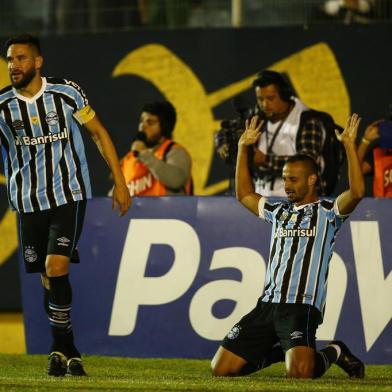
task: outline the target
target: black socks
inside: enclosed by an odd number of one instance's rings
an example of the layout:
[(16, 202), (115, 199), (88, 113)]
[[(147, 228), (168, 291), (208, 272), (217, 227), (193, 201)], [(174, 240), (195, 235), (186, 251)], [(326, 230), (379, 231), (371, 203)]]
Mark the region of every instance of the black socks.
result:
[(334, 347), (330, 346), (327, 346), (327, 347), (323, 349), (316, 353), (315, 360), (315, 365), (313, 378), (317, 378), (320, 377), (328, 370), (332, 363), (335, 363), (338, 357), (338, 355), (337, 351)]
[(69, 274), (57, 277), (49, 277), (50, 286), (48, 300), (45, 304), (48, 303), (48, 307), (47, 311), (52, 332), (53, 342), (51, 352), (56, 351), (62, 352), (67, 358), (80, 357), (80, 354), (74, 345), (72, 327), (70, 315), (72, 298), (72, 291), (69, 280)]

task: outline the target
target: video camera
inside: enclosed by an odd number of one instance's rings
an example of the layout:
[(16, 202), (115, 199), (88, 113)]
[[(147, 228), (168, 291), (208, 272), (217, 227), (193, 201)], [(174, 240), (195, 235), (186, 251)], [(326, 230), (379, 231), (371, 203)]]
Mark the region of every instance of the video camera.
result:
[(224, 156), (220, 155), (226, 163), (232, 165), (236, 164), (236, 159), (238, 147), (238, 141), (245, 129), (245, 124), (246, 120), (256, 114), (256, 110), (252, 108), (248, 101), (242, 97), (238, 96), (233, 98), (231, 102), (235, 110), (238, 114), (238, 117), (231, 119), (224, 119), (221, 123), (221, 128), (214, 135), (214, 142), (218, 153), (221, 148), (226, 148), (227, 152)]

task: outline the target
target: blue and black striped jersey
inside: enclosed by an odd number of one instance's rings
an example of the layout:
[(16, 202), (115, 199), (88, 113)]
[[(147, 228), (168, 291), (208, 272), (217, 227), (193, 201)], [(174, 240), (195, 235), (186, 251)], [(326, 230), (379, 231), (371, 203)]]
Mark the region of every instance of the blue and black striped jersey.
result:
[(259, 214), (261, 218), (273, 225), (272, 230), (269, 261), (267, 269), (264, 291), (261, 300), (265, 302), (306, 304), (313, 305), (323, 313), (325, 305), (329, 262), (332, 256), (337, 233), (347, 216), (340, 216), (335, 202), (330, 200), (324, 200), (298, 207), (288, 202), (273, 202), (263, 198), (259, 201)]
[(93, 118), (94, 114), (83, 91), (76, 83), (64, 79), (42, 78), (42, 88), (34, 97), (28, 98), (19, 94), (10, 86), (0, 91), (0, 142), (4, 164), (9, 202), (12, 208), (21, 212), (29, 212), (45, 210), (71, 202), (91, 198), (91, 190), (89, 174), (84, 148), (79, 126)]

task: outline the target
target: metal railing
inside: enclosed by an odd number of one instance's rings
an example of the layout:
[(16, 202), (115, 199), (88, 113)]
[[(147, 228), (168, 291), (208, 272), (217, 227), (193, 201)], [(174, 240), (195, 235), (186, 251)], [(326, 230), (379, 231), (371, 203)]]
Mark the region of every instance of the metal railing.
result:
[[(117, 31), (124, 31), (145, 28), (200, 28), (276, 26), (321, 24), (330, 23), (391, 23), (392, 0), (0, 0), (0, 36), (8, 35), (26, 31), (38, 34), (54, 34)], [(346, 6), (342, 3), (354, 4), (358, 1), (369, 2), (369, 10), (365, 13)]]

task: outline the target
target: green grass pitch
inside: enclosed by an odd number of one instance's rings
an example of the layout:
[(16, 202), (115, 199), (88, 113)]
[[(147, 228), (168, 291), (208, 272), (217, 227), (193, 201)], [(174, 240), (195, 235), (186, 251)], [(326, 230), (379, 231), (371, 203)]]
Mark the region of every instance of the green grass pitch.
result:
[(214, 378), (209, 374), (209, 360), (165, 359), (141, 359), (94, 356), (84, 356), (85, 367), (90, 377), (85, 378), (74, 378), (66, 377), (58, 379), (46, 375), (46, 369), (47, 357), (42, 355), (0, 355), (0, 391), (47, 391), (51, 390), (60, 391), (251, 391), (369, 391), (377, 392), (392, 391), (392, 365), (386, 366), (366, 366), (366, 378), (362, 380), (351, 380), (347, 378), (346, 374), (334, 365), (322, 379), (314, 380), (292, 380), (284, 378), (284, 364), (277, 364), (247, 377), (235, 378)]

